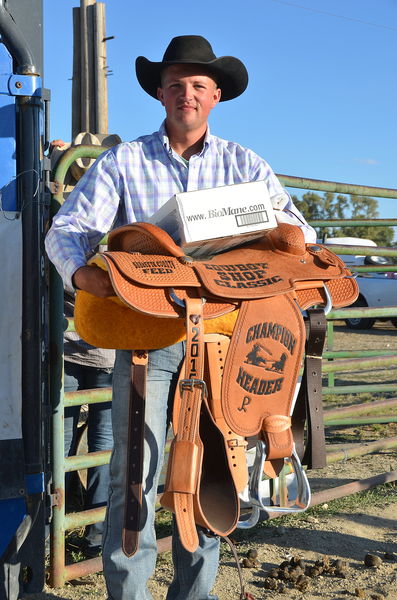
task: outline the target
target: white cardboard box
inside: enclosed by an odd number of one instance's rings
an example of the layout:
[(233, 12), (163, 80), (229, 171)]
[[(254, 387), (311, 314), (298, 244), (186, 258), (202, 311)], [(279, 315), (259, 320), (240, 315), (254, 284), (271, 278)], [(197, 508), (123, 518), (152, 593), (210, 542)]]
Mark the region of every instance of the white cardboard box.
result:
[(264, 231), (275, 228), (277, 224), (267, 186), (264, 180), (253, 182), (243, 183), (176, 194), (159, 209), (149, 220), (166, 231), (188, 254), (195, 257), (206, 256), (227, 250), (233, 247), (258, 238), (262, 236)]

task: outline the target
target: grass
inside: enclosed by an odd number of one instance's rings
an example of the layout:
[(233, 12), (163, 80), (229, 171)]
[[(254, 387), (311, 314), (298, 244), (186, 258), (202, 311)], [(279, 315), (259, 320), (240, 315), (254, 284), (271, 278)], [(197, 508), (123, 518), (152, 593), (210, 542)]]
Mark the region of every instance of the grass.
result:
[(155, 527), (156, 533), (157, 538), (160, 538), (170, 536), (172, 533), (172, 514), (170, 511), (163, 509), (156, 511)]

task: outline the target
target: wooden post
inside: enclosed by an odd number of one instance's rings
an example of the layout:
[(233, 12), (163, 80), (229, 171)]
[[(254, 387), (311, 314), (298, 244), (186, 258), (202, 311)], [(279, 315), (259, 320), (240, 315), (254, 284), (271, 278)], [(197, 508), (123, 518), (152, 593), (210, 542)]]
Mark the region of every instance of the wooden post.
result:
[(101, 2), (97, 3), (96, 0), (80, 0), (80, 8), (73, 8), (73, 33), (74, 37), (73, 62), (72, 111), (72, 139), (74, 140), (79, 133), (88, 132), (95, 134), (108, 134), (108, 107), (106, 69), (105, 12), (105, 5)]
[(94, 89), (94, 72), (93, 31), (93, 10), (92, 6), (95, 0), (81, 0), (80, 17), (80, 27), (81, 61), (80, 65), (81, 81), (81, 131), (93, 131), (93, 126), (95, 122), (96, 99), (93, 95)]
[(80, 76), (80, 66), (81, 62), (80, 53), (80, 8), (74, 6), (73, 11), (73, 38), (74, 42), (73, 47), (73, 63), (72, 86), (72, 139), (74, 139), (81, 130), (80, 105), (81, 105), (80, 98), (81, 93)]
[(108, 133), (108, 101), (107, 84), (106, 69), (107, 65), (106, 48), (106, 43), (104, 40), (106, 36), (105, 21), (105, 7), (104, 3), (96, 3), (95, 8), (94, 31), (94, 60), (96, 111), (95, 133)]

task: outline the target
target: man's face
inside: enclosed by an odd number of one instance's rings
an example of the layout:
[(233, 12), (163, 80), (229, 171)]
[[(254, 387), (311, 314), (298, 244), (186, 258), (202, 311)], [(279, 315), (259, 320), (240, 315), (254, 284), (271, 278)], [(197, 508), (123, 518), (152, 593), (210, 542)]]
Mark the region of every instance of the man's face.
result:
[(162, 76), (162, 87), (158, 88), (157, 97), (166, 109), (167, 123), (181, 132), (201, 130), (206, 126), (209, 113), (220, 100), (221, 92), (214, 80), (198, 65), (186, 65), (178, 64), (166, 68)]

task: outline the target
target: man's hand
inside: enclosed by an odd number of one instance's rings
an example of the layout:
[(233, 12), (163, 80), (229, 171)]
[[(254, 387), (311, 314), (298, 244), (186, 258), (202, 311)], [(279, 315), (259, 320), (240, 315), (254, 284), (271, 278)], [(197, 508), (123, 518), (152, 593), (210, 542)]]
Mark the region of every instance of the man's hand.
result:
[(107, 272), (95, 265), (91, 266), (83, 266), (76, 270), (72, 278), (73, 283), (76, 288), (86, 291), (98, 297), (107, 297), (116, 295)]

